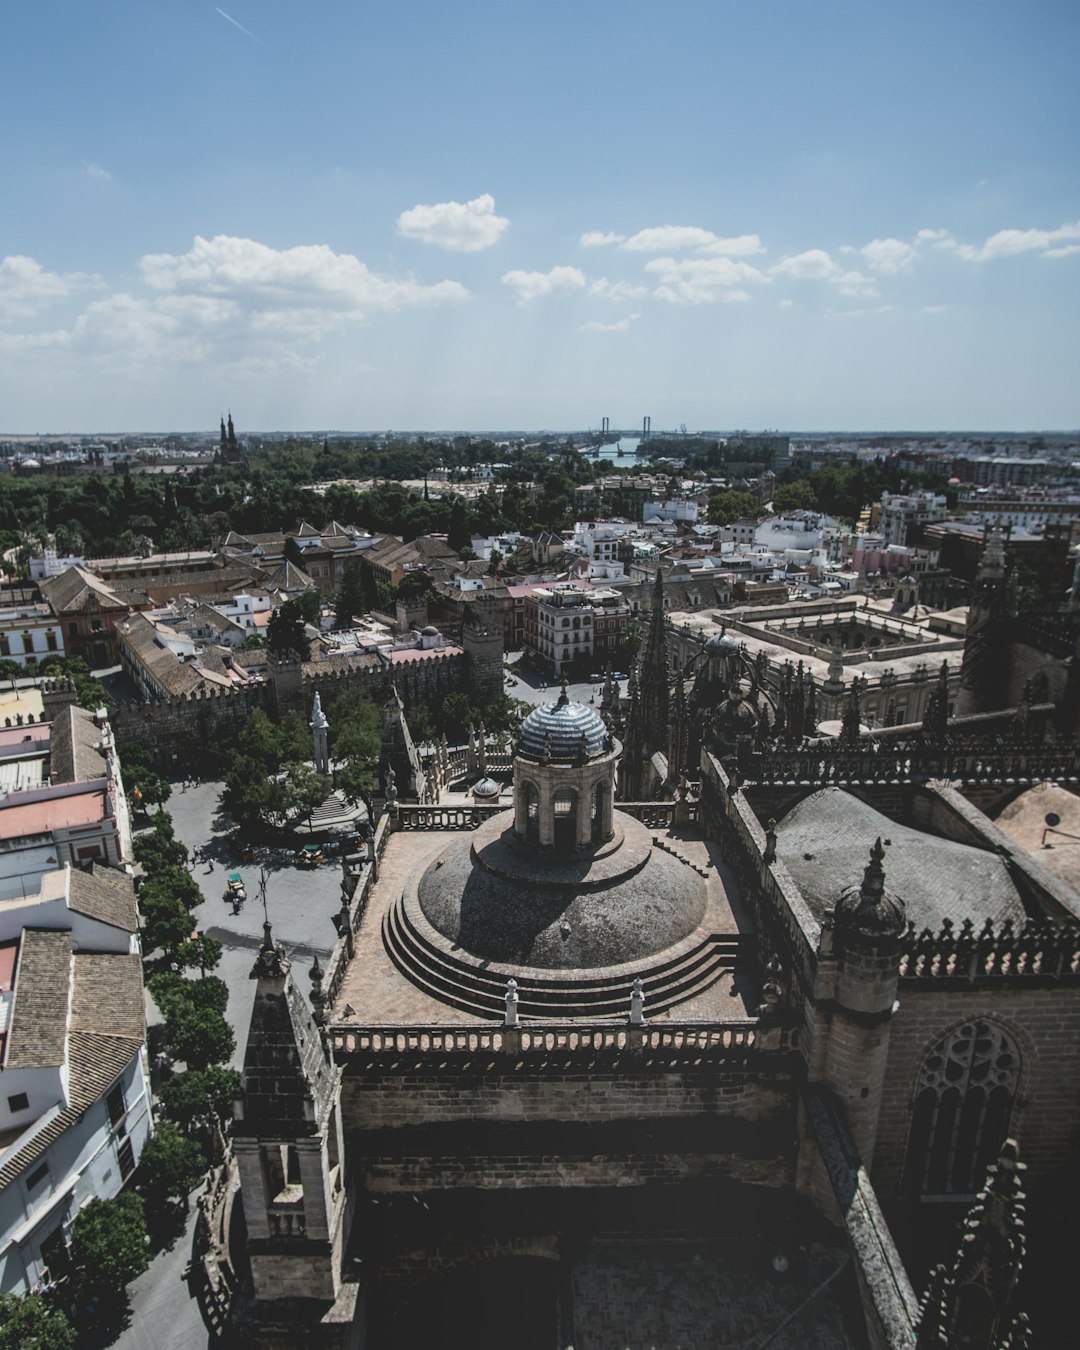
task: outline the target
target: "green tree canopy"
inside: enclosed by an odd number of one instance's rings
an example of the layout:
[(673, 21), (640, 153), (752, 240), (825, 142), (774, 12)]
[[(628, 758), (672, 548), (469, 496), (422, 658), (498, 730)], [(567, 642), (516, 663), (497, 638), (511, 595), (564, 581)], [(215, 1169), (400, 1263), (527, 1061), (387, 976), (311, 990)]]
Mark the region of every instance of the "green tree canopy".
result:
[(50, 1306), (45, 1299), (37, 1295), (22, 1297), (11, 1295), (0, 1295), (0, 1350), (72, 1350), (76, 1343), (76, 1333), (63, 1312)]
[(144, 1146), (140, 1161), (141, 1189), (150, 1197), (184, 1200), (203, 1177), (208, 1160), (199, 1144), (181, 1132), (173, 1122), (165, 1120), (159, 1122), (153, 1134)]
[(199, 1006), (184, 1000), (173, 1007), (166, 1020), (165, 1039), (172, 1055), (192, 1069), (205, 1069), (210, 1065), (227, 1061), (235, 1048), (235, 1035), (220, 1011), (213, 1007)]
[(92, 1199), (79, 1213), (75, 1221), (72, 1237), (72, 1251), (74, 1262), (88, 1292), (103, 1290), (117, 1294), (133, 1279), (144, 1271), (149, 1263), (146, 1241), (147, 1235), (143, 1202), (135, 1192), (126, 1191), (109, 1200)]
[(711, 524), (725, 525), (741, 519), (761, 519), (765, 513), (756, 498), (750, 492), (731, 489), (714, 494), (708, 498), (708, 519)]
[(190, 1069), (170, 1077), (162, 1084), (159, 1094), (165, 1112), (184, 1133), (199, 1133), (225, 1121), (231, 1115), (232, 1101), (240, 1076), (238, 1072), (218, 1065), (211, 1065), (204, 1069)]
[(282, 656), (291, 653), (306, 659), (309, 653), (309, 643), (305, 633), (305, 620), (302, 605), (294, 599), (285, 600), (271, 615), (267, 627), (268, 647), (273, 654)]

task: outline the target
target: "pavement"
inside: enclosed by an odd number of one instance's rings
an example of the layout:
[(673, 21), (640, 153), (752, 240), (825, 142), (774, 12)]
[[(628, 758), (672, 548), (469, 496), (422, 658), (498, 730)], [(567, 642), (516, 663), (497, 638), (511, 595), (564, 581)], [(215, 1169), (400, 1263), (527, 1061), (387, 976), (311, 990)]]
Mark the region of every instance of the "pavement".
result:
[[(217, 812), (222, 782), (205, 782), (196, 787), (183, 787), (177, 782), (165, 807), (172, 817), (177, 837), (191, 850), (198, 846), (207, 851), (207, 861), (191, 867), (205, 899), (195, 915), (200, 930), (223, 943), (223, 957), (214, 973), (225, 981), (230, 995), (226, 1015), (235, 1032), (237, 1045), (231, 1064), (240, 1068), (254, 996), (254, 982), (249, 977), (263, 932), (263, 906), (259, 895), (260, 863), (266, 868), (266, 910), (276, 938), (283, 942), (303, 992), (310, 992), (307, 970), (316, 951), (323, 962), (337, 937), (330, 917), (340, 906), (341, 867), (335, 858), (314, 870), (298, 870), (291, 862), (291, 851), (260, 851), (257, 862), (242, 865), (229, 843), (231, 823)], [(129, 1286), (130, 1322), (112, 1343), (113, 1350), (193, 1350), (214, 1345), (182, 1277), (191, 1258), (196, 1206), (192, 1196), (184, 1229), (173, 1245), (157, 1253), (147, 1271)], [(240, 871), (249, 897), (237, 915), (223, 898), (228, 874)], [(151, 1001), (147, 1011), (151, 1021), (161, 1020)]]
[[(515, 667), (511, 673), (517, 683), (505, 685), (505, 691), (510, 697), (537, 705), (555, 701), (560, 695), (561, 683), (553, 677), (550, 671), (542, 671), (527, 658), (522, 660), (523, 652), (507, 652), (504, 660)], [(567, 683), (568, 695), (571, 700), (599, 709), (603, 687), (602, 665), (597, 664), (592, 672), (602, 676), (598, 681), (576, 680)], [(626, 679), (619, 681), (621, 690), (625, 694)]]
[[(231, 1066), (240, 1068), (254, 997), (254, 983), (249, 977), (263, 933), (264, 912), (260, 894), (260, 868), (265, 868), (267, 913), (275, 938), (281, 941), (294, 965), (294, 975), (305, 995), (311, 991), (306, 973), (316, 953), (323, 964), (337, 938), (331, 917), (340, 908), (342, 871), (339, 859), (330, 855), (320, 869), (298, 869), (292, 862), (292, 849), (259, 849), (254, 862), (243, 864), (230, 843), (232, 823), (218, 812), (218, 800), (224, 784), (212, 780), (190, 788), (174, 782), (172, 796), (163, 808), (171, 814), (177, 836), (191, 851), (197, 846), (206, 851), (206, 861), (192, 864), (192, 874), (204, 894), (204, 902), (195, 914), (199, 930), (223, 943), (222, 961), (214, 973), (225, 981), (230, 995), (226, 1015), (235, 1032), (237, 1043)], [(228, 876), (239, 871), (248, 896), (237, 915), (224, 897)]]
[(190, 1201), (185, 1227), (172, 1246), (159, 1252), (146, 1272), (128, 1286), (128, 1295), (131, 1314), (129, 1324), (112, 1343), (112, 1350), (194, 1350), (217, 1345), (207, 1331), (196, 1303), (189, 1294), (182, 1272), (190, 1261), (197, 1210), (194, 1194)]

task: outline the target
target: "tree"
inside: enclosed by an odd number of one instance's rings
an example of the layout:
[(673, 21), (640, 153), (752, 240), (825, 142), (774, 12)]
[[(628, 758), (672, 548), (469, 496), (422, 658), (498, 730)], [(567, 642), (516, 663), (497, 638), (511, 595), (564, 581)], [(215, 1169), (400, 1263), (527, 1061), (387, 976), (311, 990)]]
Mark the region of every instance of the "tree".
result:
[(727, 490), (708, 497), (708, 517), (711, 524), (725, 525), (741, 519), (760, 519), (764, 514), (759, 502), (751, 493), (740, 490)]
[(813, 488), (807, 480), (799, 480), (795, 482), (783, 484), (776, 488), (773, 499), (773, 507), (776, 512), (783, 513), (795, 510), (814, 510), (818, 504)]
[(355, 559), (350, 559), (345, 562), (340, 586), (334, 596), (335, 616), (335, 625), (342, 629), (351, 627), (355, 619), (366, 611), (364, 591), (359, 565)]
[(309, 644), (305, 631), (305, 623), (302, 610), (298, 601), (291, 599), (284, 602), (271, 614), (267, 627), (268, 647), (273, 654), (282, 656), (292, 653), (306, 659), (309, 653)]
[(206, 1069), (209, 1065), (227, 1061), (235, 1049), (235, 1035), (221, 1013), (214, 1008), (197, 1006), (184, 999), (175, 1005), (166, 1019), (165, 1040), (172, 1055), (194, 1069)]
[(152, 875), (160, 869), (168, 867), (184, 867), (188, 861), (188, 851), (185, 845), (176, 838), (171, 816), (166, 812), (160, 810), (152, 819), (152, 827), (136, 836), (133, 843), (135, 859), (140, 863), (147, 874)]
[(181, 968), (193, 968), (198, 967), (201, 977), (206, 978), (206, 970), (213, 970), (220, 962), (223, 950), (221, 942), (204, 934), (199, 935), (181, 943), (176, 951), (176, 959)]
[(154, 1199), (165, 1198), (184, 1200), (204, 1176), (207, 1160), (199, 1144), (181, 1132), (172, 1121), (166, 1120), (158, 1124), (154, 1133), (146, 1143), (140, 1159), (141, 1189)]
[(75, 1221), (72, 1238), (72, 1252), (75, 1265), (88, 1293), (103, 1289), (111, 1293), (118, 1293), (133, 1279), (144, 1271), (149, 1263), (144, 1207), (141, 1198), (133, 1192), (126, 1190), (111, 1200), (92, 1199), (80, 1212)]
[(454, 497), (447, 534), (447, 542), (450, 548), (460, 554), (462, 550), (471, 548), (471, 534), (468, 527), (465, 501), (459, 497)]
[(176, 895), (164, 890), (156, 891), (144, 885), (139, 901), (142, 918), (144, 950), (149, 953), (159, 949), (169, 953), (176, 949), (189, 937), (194, 922), (191, 913)]
[(310, 826), (312, 814), (325, 800), (327, 793), (327, 779), (309, 763), (291, 763), (286, 770), (284, 787), (287, 794), (291, 810), (307, 820)]
[(63, 1312), (50, 1306), (42, 1296), (32, 1294), (25, 1297), (10, 1295), (0, 1295), (0, 1350), (71, 1350), (76, 1344), (76, 1333)]
[(185, 1133), (202, 1133), (223, 1123), (231, 1114), (232, 1102), (240, 1077), (239, 1072), (217, 1065), (211, 1065), (204, 1069), (191, 1069), (168, 1078), (161, 1086), (159, 1095), (166, 1114)]
[(628, 663), (635, 660), (645, 639), (645, 629), (639, 620), (631, 619), (624, 627), (621, 634), (623, 652)]

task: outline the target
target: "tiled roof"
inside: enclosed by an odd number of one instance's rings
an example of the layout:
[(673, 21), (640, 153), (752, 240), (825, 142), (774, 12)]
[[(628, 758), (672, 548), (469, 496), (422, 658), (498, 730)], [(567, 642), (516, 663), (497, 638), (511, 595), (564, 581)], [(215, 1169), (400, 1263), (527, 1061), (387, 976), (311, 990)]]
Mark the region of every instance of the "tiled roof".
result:
[(41, 1128), (29, 1127), (35, 1131), (20, 1148), (17, 1144), (0, 1162), (0, 1189), (8, 1185), (32, 1164), (108, 1090), (140, 1051), (142, 1042), (128, 1037), (72, 1032), (68, 1042), (69, 1105), (59, 1111)]
[(7, 1042), (4, 1068), (40, 1068), (61, 1065), (64, 1061), (71, 973), (71, 935), (69, 931), (29, 929), (23, 931), (16, 974), (15, 998)]
[(81, 567), (73, 566), (56, 577), (43, 579), (38, 586), (55, 613), (82, 612), (89, 594), (93, 592), (98, 608), (105, 610), (121, 610), (127, 607), (116, 596), (111, 585)]
[(59, 710), (51, 723), (50, 746), (50, 776), (53, 782), (78, 782), (105, 777), (108, 773), (107, 755), (99, 748), (103, 734), (89, 710), (70, 705)]
[[(71, 1001), (71, 1030), (128, 1039), (140, 1044), (145, 1034), (145, 1009), (140, 959), (137, 954), (109, 954), (80, 952), (75, 954)], [(63, 934), (70, 941), (71, 934)]]
[(540, 757), (549, 749), (554, 759), (575, 759), (579, 753), (581, 738), (584, 734), (588, 754), (601, 753), (609, 739), (607, 728), (598, 714), (584, 705), (566, 700), (565, 696), (557, 701), (541, 705), (533, 710), (522, 723), (520, 733), (520, 746), (523, 752)]
[(116, 869), (100, 865), (91, 871), (73, 869), (70, 877), (68, 907), (73, 911), (130, 933), (138, 930), (138, 920), (133, 883), (130, 877)]

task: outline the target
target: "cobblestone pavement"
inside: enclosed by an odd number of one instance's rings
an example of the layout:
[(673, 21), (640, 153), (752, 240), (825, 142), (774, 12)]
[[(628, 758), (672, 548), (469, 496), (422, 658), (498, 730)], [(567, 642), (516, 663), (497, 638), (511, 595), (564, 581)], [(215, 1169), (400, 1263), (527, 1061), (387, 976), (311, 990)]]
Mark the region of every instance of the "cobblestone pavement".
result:
[(692, 1250), (692, 1244), (637, 1243), (614, 1240), (593, 1242), (575, 1265), (573, 1280), (574, 1350), (766, 1350), (857, 1350), (863, 1342), (850, 1339), (840, 1301), (846, 1269), (846, 1254), (834, 1250), (796, 1258), (783, 1276), (777, 1276), (770, 1267), (772, 1254), (761, 1241), (713, 1243)]

